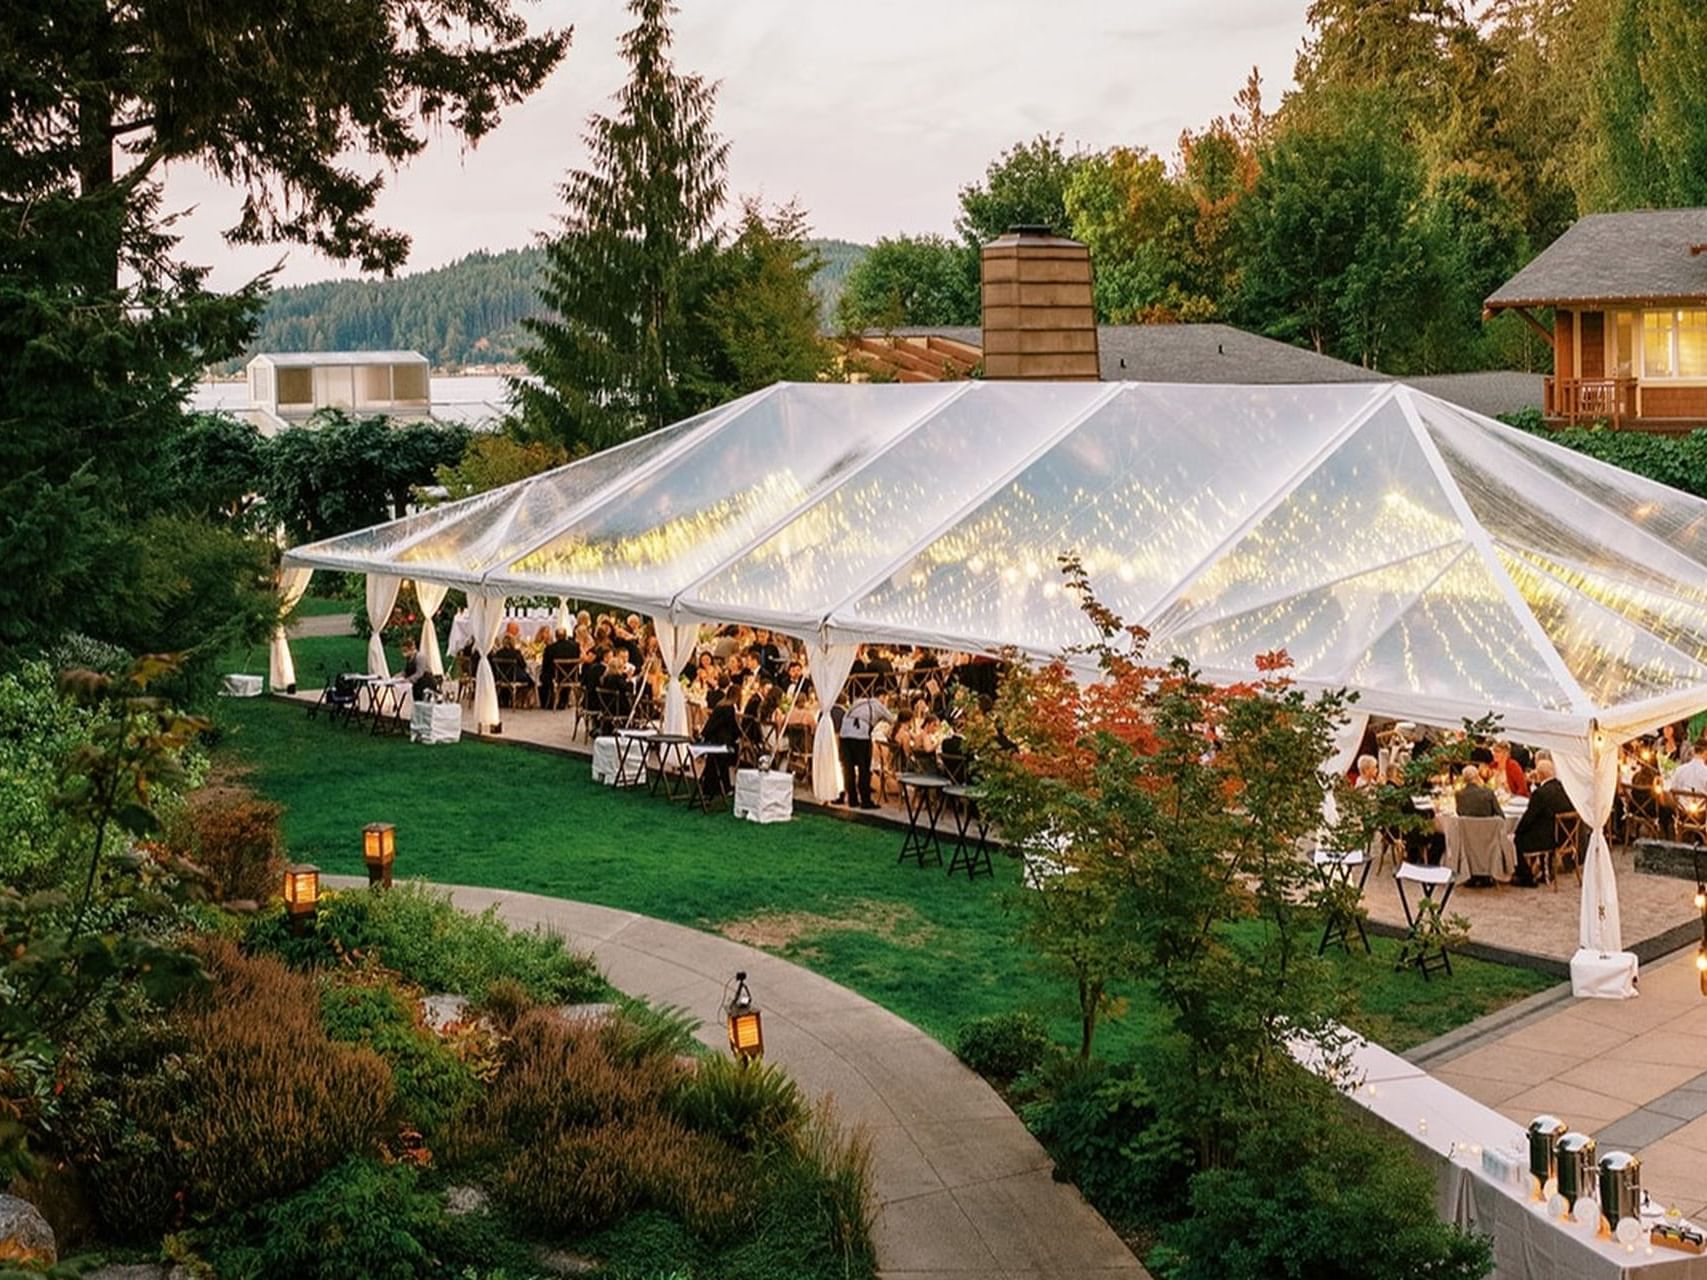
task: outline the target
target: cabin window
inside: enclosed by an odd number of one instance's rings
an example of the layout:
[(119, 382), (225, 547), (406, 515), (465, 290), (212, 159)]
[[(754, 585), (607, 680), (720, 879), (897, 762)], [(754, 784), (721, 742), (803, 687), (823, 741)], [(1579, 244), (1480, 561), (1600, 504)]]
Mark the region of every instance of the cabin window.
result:
[(359, 372), (362, 402), (367, 404), (386, 403), (392, 400), (391, 377), (391, 367), (387, 365), (371, 365), (362, 367)]
[(279, 368), (277, 372), (277, 403), (282, 406), (306, 405), (313, 403), (313, 371), (309, 368)]
[(1613, 376), (1620, 378), (1630, 378), (1635, 376), (1635, 313), (1628, 311), (1614, 312), (1612, 327), (1612, 358), (1610, 362)]
[(1651, 311), (1643, 313), (1643, 375), (1648, 378), (1674, 378), (1707, 379), (1707, 309)]
[(429, 397), (428, 371), (426, 365), (417, 363), (392, 365), (394, 397), (397, 401), (427, 401)]
[(1671, 377), (1672, 313), (1648, 311), (1643, 316), (1643, 373), (1647, 378)]
[(1676, 333), (1677, 337), (1676, 362), (1677, 376), (1685, 378), (1707, 378), (1707, 310), (1686, 310), (1678, 312)]

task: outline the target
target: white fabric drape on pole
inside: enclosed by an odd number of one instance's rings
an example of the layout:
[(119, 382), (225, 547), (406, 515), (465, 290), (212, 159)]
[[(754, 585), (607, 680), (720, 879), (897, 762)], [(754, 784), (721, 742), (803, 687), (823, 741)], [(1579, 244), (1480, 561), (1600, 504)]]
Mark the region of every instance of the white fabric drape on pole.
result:
[(1590, 825), (1591, 834), (1584, 862), (1579, 917), (1579, 948), (1604, 956), (1623, 951), (1617, 885), (1604, 829), (1613, 809), (1618, 779), (1618, 744), (1597, 728), (1577, 750), (1556, 749), (1553, 754), (1558, 776), (1581, 817)]
[(447, 585), (423, 582), (416, 580), (414, 585), (422, 613), (422, 629), (420, 648), (428, 671), (435, 675), (443, 675), (444, 669), (433, 618), (448, 592)]
[(684, 690), (677, 676), (697, 632), (697, 623), (674, 624), (665, 615), (653, 615), (652, 622), (666, 679), (663, 719), (663, 732), (668, 735), (688, 735), (688, 719)]
[(386, 677), (390, 674), (384, 652), (383, 631), (391, 617), (402, 582), (401, 576), (370, 573), (366, 575), (366, 610), (371, 630), (368, 646), (368, 674)]
[(567, 605), (567, 597), (559, 597), (559, 603), (555, 625), (557, 629), (565, 631), (573, 635), (574, 627), (574, 622)]
[(824, 643), (820, 638), (810, 645), (809, 672), (821, 709), (814, 740), (812, 770), (813, 794), (821, 802), (830, 802), (844, 791), (836, 732), (831, 711), (847, 680), (858, 653), (858, 644)]
[(470, 617), (473, 643), (479, 651), (474, 706), (477, 731), (501, 728), (501, 720), (495, 681), (490, 665), (488, 655), (504, 626), (506, 596), (474, 593), (469, 595)]
[(1333, 752), (1326, 760), (1322, 768), (1325, 784), (1322, 811), (1324, 830), (1332, 828), (1340, 819), (1334, 788), (1345, 776), (1352, 764), (1367, 728), (1369, 717), (1367, 713), (1354, 712), (1336, 729)]
[[(295, 688), (296, 678), (293, 661), (283, 620), (274, 627), (269, 648), (269, 685), (274, 692), (282, 692)], [(295, 607), (305, 592), (313, 572), (311, 568), (284, 567), (279, 571), (278, 592), (281, 603), (281, 619)]]

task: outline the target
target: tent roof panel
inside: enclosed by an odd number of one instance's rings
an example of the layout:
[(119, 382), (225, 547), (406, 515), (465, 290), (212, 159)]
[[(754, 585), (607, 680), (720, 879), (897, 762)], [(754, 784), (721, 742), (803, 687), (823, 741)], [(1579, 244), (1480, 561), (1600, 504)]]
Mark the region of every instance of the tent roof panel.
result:
[(1078, 554), (1108, 605), (1134, 621), (1176, 584), (1184, 568), (1198, 564), (1371, 401), (1368, 386), (1249, 388), (1178, 387), (1125, 384), (1118, 395), (868, 592), (834, 611), (832, 630), (893, 634), (913, 627), (928, 635), (990, 636), (1031, 651), (1046, 652), (1090, 639), (1088, 623), (1062, 585), (1056, 559), (1066, 551)]
[(683, 596), (683, 610), (701, 616), (720, 617), (720, 610), (749, 607), (814, 628), (859, 583), (882, 571), (944, 518), (979, 497), (993, 482), (1033, 450), (1041, 433), (1081, 415), (1108, 391), (1097, 383), (1058, 383), (1039, 396), (1019, 383), (969, 382), (963, 394), (935, 405), (913, 428), (782, 527)]
[(1262, 602), (1279, 601), (1296, 592), (1344, 579), (1464, 538), (1462, 523), (1424, 456), (1401, 406), (1390, 399), (1294, 487), (1284, 500), (1203, 571), (1156, 620), (1151, 630), (1162, 634), (1239, 613)]

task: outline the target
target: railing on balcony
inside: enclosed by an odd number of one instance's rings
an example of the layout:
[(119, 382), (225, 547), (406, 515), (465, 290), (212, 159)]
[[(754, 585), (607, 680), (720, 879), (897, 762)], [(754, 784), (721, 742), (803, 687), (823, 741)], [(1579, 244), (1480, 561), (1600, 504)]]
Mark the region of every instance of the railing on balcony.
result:
[(1546, 417), (1572, 424), (1607, 421), (1615, 428), (1637, 417), (1636, 384), (1635, 378), (1567, 378), (1547, 377), (1544, 389), (1544, 412)]

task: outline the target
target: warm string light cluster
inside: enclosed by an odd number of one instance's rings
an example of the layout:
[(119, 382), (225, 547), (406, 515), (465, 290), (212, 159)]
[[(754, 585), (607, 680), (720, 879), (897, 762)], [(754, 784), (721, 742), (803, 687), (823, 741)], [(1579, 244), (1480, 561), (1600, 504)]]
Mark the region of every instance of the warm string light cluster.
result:
[(1587, 695), (1601, 705), (1614, 705), (1707, 681), (1706, 669), (1620, 615), (1577, 596), (1564, 585), (1507, 552), (1502, 552), (1501, 560), (1569, 670)]
[(1685, 584), (1677, 584), (1673, 591), (1662, 591), (1567, 564), (1524, 548), (1510, 548), (1511, 552), (1584, 597), (1620, 615), (1693, 660), (1707, 663), (1707, 593), (1697, 591)]

